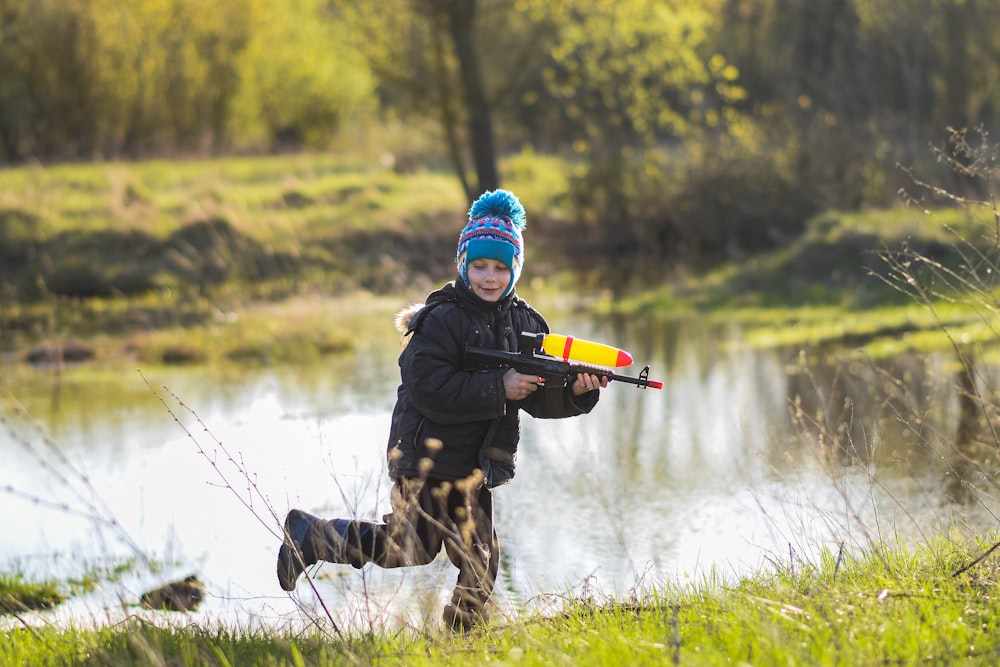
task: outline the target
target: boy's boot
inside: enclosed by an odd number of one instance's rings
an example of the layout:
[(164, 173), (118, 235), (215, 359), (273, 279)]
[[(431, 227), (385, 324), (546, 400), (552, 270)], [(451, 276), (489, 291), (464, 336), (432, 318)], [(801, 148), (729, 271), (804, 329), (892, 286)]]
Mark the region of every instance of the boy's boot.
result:
[(488, 623), (490, 619), (490, 611), (488, 607), (488, 599), (489, 595), (480, 589), (472, 589), (460, 586), (455, 589), (451, 602), (444, 607), (443, 619), (446, 625), (456, 632), (465, 632)]
[(347, 564), (352, 562), (348, 557), (348, 532), (351, 521), (344, 519), (325, 520), (297, 509), (292, 509), (287, 515), (284, 525), (285, 534), (284, 541), (279, 550), (277, 562), (277, 576), (281, 588), (286, 591), (294, 590), (298, 576), (308, 567), (320, 561)]

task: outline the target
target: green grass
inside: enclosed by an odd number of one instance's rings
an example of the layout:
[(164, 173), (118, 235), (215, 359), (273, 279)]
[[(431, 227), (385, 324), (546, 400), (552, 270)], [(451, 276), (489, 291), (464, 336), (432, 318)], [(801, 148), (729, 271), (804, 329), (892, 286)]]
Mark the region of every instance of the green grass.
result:
[[(456, 179), (451, 173), (419, 169), (400, 174), (381, 163), (332, 154), (177, 161), (75, 164), (0, 169), (0, 351), (18, 350), (38, 340), (129, 334), (148, 329), (162, 332), (143, 344), (151, 348), (178, 347), (166, 340), (194, 327), (215, 328), (218, 312), (234, 312), (309, 295), (340, 296), (362, 293), (424, 293), (438, 282), (452, 278), (454, 245), (468, 205)], [(550, 158), (526, 153), (503, 164), (508, 187), (518, 188), (534, 219), (559, 216), (555, 202), (566, 189), (565, 172)], [(244, 340), (239, 349), (221, 352), (249, 359), (286, 358), (294, 348), (320, 351), (341, 348), (341, 344), (306, 331), (286, 334), (273, 354), (255, 340)], [(187, 343), (192, 358), (212, 359), (210, 346), (196, 334)]]
[(996, 628), (998, 568), (995, 553), (975, 562), (999, 538), (995, 535), (976, 541), (955, 534), (918, 545), (874, 546), (867, 553), (827, 552), (816, 563), (792, 562), (734, 583), (711, 578), (691, 586), (665, 585), (635, 600), (573, 600), (556, 616), (526, 615), (504, 620), (469, 635), (453, 635), (432, 627), (395, 630), (384, 628), (342, 636), (330, 631), (243, 630), (200, 627), (181, 622), (162, 628), (136, 618), (116, 627), (15, 629), (0, 635), (0, 656), (13, 663), (30, 658), (30, 665), (61, 665), (84, 660), (95, 665), (158, 664), (189, 665), (470, 665), (493, 664), (544, 665), (680, 664), (685, 665), (779, 665), (994, 664), (1000, 651), (1000, 635)]
[[(293, 292), (308, 289), (330, 291), (363, 288), (384, 288), (401, 261), (417, 262), (434, 241), (449, 239), (440, 245), (445, 259), (464, 211), (464, 199), (456, 179), (446, 173), (420, 172), (403, 175), (377, 165), (364, 165), (332, 155), (297, 155), (268, 158), (234, 158), (198, 161), (87, 164), (0, 170), (0, 245), (7, 293), (0, 295), (8, 303), (44, 302), (48, 294), (76, 297), (126, 297), (158, 292), (181, 298), (191, 290), (202, 293), (222, 287), (251, 296)], [(416, 249), (404, 241), (425, 237), (429, 240)], [(417, 270), (430, 271), (426, 261)]]
[(910, 295), (887, 283), (889, 268), (882, 256), (883, 251), (908, 247), (910, 251), (962, 272), (970, 259), (989, 260), (996, 266), (997, 251), (1000, 247), (992, 218), (984, 212), (950, 209), (927, 212), (903, 207), (892, 209), (851, 213), (832, 212), (818, 216), (809, 222), (805, 234), (784, 248), (768, 254), (725, 265), (682, 284), (666, 286), (662, 289), (632, 297), (623, 304), (627, 309), (666, 312), (690, 309), (703, 311), (827, 305), (851, 309), (888, 306), (907, 306), (914, 302)]
[[(351, 233), (405, 229), (414, 237), (433, 230), (438, 216), (445, 216), (449, 235), (457, 237), (467, 205), (457, 179), (449, 172), (422, 171), (400, 174), (375, 162), (331, 154), (298, 154), (272, 157), (223, 158), (208, 160), (80, 164), (0, 170), (0, 232), (12, 238), (48, 242), (64, 233), (136, 229), (162, 238), (195, 221), (216, 217), (228, 220), (240, 233), (279, 251), (305, 253), (317, 242), (341, 239)], [(504, 167), (508, 180), (537, 215), (551, 206), (551, 198), (565, 191), (565, 178), (551, 157), (527, 155), (512, 158)]]
[(67, 597), (58, 583), (50, 580), (40, 581), (32, 581), (28, 579), (20, 572), (9, 574), (0, 573), (0, 615), (50, 608), (58, 605), (65, 601)]
[[(955, 209), (928, 212), (907, 208), (859, 213), (827, 213), (811, 221), (805, 234), (789, 246), (769, 254), (725, 266), (681, 284), (665, 285), (636, 294), (614, 303), (605, 300), (600, 309), (665, 318), (698, 317), (711, 322), (739, 324), (744, 330), (743, 342), (758, 348), (807, 347), (859, 349), (871, 358), (882, 358), (906, 351), (926, 352), (950, 347), (954, 342), (981, 346), (988, 351), (997, 347), (997, 331), (991, 325), (1000, 302), (998, 243), (994, 221), (987, 213)], [(928, 302), (914, 296), (912, 286), (894, 276), (882, 253), (903, 248), (918, 260), (906, 265), (916, 281), (936, 290)], [(971, 264), (977, 264), (979, 279), (968, 278)], [(948, 286), (940, 278), (951, 270), (955, 272)]]
[(177, 364), (230, 361), (253, 365), (307, 363), (329, 355), (345, 354), (354, 350), (355, 336), (333, 307), (316, 305), (308, 300), (290, 299), (280, 303), (268, 304), (248, 309), (214, 312), (209, 324), (201, 326), (174, 327), (139, 333), (129, 337), (128, 348), (137, 361), (156, 364)]
[[(276, 302), (246, 303), (237, 299), (222, 301), (195, 298), (172, 310), (169, 302), (155, 303), (150, 299), (123, 301), (96, 299), (44, 312), (38, 307), (40, 322), (35, 326), (46, 333), (40, 337), (47, 345), (72, 343), (92, 350), (94, 362), (112, 366), (126, 360), (147, 365), (182, 365), (221, 363), (229, 361), (253, 365), (308, 363), (330, 355), (341, 355), (354, 351), (355, 335), (337, 311), (337, 305), (345, 302), (345, 298), (330, 298), (319, 304), (310, 299), (292, 297)], [(30, 342), (37, 336), (8, 333), (7, 347), (21, 350), (19, 357), (25, 360), (35, 348)], [(134, 329), (128, 329), (128, 323), (134, 323)], [(34, 310), (30, 305), (21, 311)]]

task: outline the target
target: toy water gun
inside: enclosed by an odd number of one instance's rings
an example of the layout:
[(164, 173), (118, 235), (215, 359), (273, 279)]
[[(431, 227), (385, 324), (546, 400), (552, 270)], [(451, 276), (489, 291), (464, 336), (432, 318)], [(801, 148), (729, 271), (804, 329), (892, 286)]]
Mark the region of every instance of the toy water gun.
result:
[[(641, 388), (663, 389), (663, 382), (649, 379), (649, 365), (645, 366), (637, 377), (621, 375), (609, 369), (632, 364), (632, 358), (629, 353), (607, 345), (560, 335), (524, 332), (519, 336), (520, 352), (513, 352), (470, 346), (465, 351), (466, 360), (495, 364), (512, 368), (520, 373), (539, 376), (542, 380), (541, 384), (550, 385), (557, 383), (563, 387), (583, 372), (619, 382), (631, 383)], [(551, 350), (558, 350), (558, 354), (552, 354)]]

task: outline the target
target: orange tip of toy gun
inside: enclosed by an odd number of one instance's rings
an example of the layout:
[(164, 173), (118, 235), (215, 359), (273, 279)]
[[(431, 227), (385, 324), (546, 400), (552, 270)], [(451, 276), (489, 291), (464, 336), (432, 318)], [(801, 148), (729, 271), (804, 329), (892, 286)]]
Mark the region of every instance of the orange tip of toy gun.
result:
[(541, 346), (543, 351), (549, 355), (560, 358), (564, 361), (573, 361), (583, 364), (614, 368), (618, 368), (631, 365), (633, 361), (632, 356), (626, 351), (600, 343), (557, 334), (549, 334), (544, 336)]

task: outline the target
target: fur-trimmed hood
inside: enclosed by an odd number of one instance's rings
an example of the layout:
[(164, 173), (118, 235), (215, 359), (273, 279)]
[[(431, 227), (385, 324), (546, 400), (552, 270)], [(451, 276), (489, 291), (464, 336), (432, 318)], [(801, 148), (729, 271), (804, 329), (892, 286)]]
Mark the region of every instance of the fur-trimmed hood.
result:
[(413, 316), (423, 308), (426, 304), (417, 302), (406, 307), (395, 314), (394, 319), (394, 327), (404, 336), (409, 333), (411, 323)]

